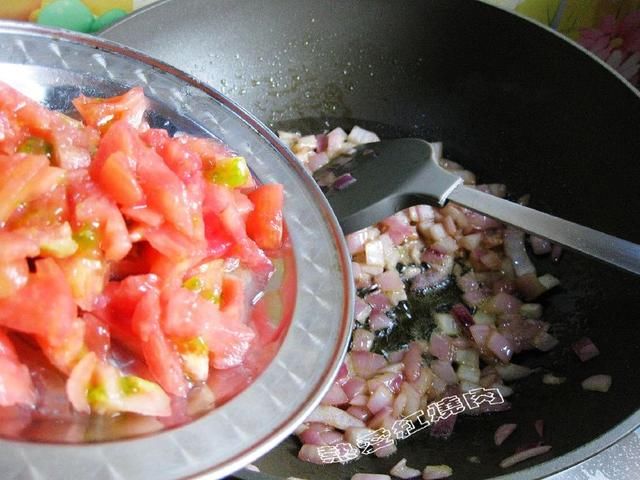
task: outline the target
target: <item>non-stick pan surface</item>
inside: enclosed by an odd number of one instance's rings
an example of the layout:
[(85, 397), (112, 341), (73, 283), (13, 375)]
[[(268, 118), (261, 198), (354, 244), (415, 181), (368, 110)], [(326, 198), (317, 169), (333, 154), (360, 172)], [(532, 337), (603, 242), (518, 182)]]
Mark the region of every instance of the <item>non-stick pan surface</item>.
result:
[[(514, 194), (530, 193), (534, 207), (639, 243), (640, 173), (640, 99), (635, 91), (589, 55), (559, 37), (523, 19), (471, 0), (394, 1), (382, 0), (332, 2), (313, 0), (234, 1), (230, 0), (170, 0), (134, 15), (103, 33), (182, 68), (222, 90), (274, 128), (293, 128), (309, 132), (357, 123), (387, 136), (418, 136), (444, 142), (446, 156), (475, 171), (483, 182), (505, 182)], [(568, 253), (556, 265), (543, 261), (538, 267), (563, 279), (563, 288), (542, 300), (553, 331), (563, 344), (549, 355), (528, 354), (519, 363), (542, 367), (569, 378), (565, 384), (554, 387), (541, 384), (541, 372), (516, 385), (512, 411), (485, 417), (461, 417), (453, 436), (447, 442), (418, 434), (398, 443), (399, 452), (386, 460), (367, 456), (356, 463), (319, 467), (296, 460), (297, 442), (291, 438), (259, 463), (263, 470), (274, 475), (329, 479), (348, 478), (357, 471), (388, 473), (389, 468), (404, 456), (410, 465), (451, 464), (458, 479), (481, 479), (521, 470), (517, 478), (537, 478), (575, 464), (614, 442), (640, 423), (640, 327), (640, 278)], [(501, 423), (516, 422), (520, 425), (513, 446), (536, 440), (533, 421), (545, 419), (545, 442), (554, 446), (550, 454), (505, 472), (497, 464), (514, 450), (493, 446), (493, 432)], [(599, 346), (602, 355), (582, 365), (569, 348), (572, 341), (586, 334)], [(579, 381), (597, 372), (613, 375), (613, 386), (608, 394), (582, 391)]]

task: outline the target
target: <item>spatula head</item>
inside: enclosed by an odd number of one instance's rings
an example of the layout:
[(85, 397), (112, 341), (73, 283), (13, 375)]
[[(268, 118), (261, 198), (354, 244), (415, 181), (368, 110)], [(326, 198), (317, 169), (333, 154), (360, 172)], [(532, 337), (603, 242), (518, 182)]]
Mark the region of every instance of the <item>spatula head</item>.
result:
[[(354, 155), (338, 158), (314, 173), (337, 217), (345, 234), (351, 233), (373, 224), (403, 209), (413, 205), (426, 203), (442, 205), (448, 195), (461, 181), (458, 177), (447, 172), (438, 165), (429, 143), (421, 139), (408, 138), (404, 139), (387, 140), (358, 146)], [(345, 179), (342, 175), (351, 175), (356, 181), (341, 189)]]

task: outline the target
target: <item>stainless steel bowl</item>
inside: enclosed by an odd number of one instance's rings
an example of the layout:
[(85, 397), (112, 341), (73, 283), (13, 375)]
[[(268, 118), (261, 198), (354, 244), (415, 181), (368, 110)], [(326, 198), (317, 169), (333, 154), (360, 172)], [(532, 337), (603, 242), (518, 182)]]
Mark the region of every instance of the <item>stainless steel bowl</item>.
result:
[(107, 41), (70, 32), (46, 29), (27, 24), (0, 22), (0, 79), (52, 108), (67, 110), (71, 99), (80, 93), (96, 96), (109, 96), (140, 84), (152, 102), (152, 111), (179, 130), (216, 137), (247, 158), (254, 173), (262, 181), (283, 183), (285, 187), (285, 218), (294, 248), (297, 282), (296, 303), (290, 328), (276, 356), (263, 373), (243, 392), (227, 403), (185, 426), (124, 440), (69, 445), (55, 442), (40, 443), (6, 439), (0, 440), (0, 470), (2, 478), (92, 479), (174, 479), (208, 473), (210, 478), (227, 475), (267, 452), (293, 430), (319, 402), (342, 361), (351, 327), (353, 295), (349, 256), (337, 222), (323, 195), (296, 160), (265, 126), (221, 94), (184, 73), (137, 52)]

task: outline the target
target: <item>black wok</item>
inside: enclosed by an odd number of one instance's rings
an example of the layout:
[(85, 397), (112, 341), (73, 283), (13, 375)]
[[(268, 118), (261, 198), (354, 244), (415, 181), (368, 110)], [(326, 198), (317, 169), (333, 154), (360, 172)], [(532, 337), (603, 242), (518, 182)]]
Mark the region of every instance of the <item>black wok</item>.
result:
[[(143, 11), (104, 32), (108, 38), (129, 44), (190, 72), (224, 92), (274, 128), (291, 128), (308, 132), (356, 123), (388, 136), (417, 136), (444, 142), (445, 154), (478, 174), (483, 182), (505, 182), (516, 195), (530, 192), (534, 207), (635, 242), (640, 242), (638, 180), (640, 176), (640, 99), (633, 89), (590, 56), (549, 31), (500, 10), (470, 0), (394, 1), (344, 1), (292, 0), (248, 1), (172, 0)], [(417, 468), (429, 463), (449, 463), (458, 479), (489, 478), (521, 469), (516, 478), (536, 478), (566, 468), (605, 448), (640, 424), (640, 329), (637, 325), (640, 302), (640, 278), (567, 252), (558, 265), (543, 262), (538, 267), (563, 279), (562, 289), (544, 299), (547, 316), (563, 345), (548, 355), (527, 355), (519, 363), (546, 367), (569, 378), (565, 384), (553, 387), (543, 385), (538, 374), (516, 385), (512, 411), (491, 416), (462, 418), (448, 442), (417, 434), (399, 443), (399, 452), (386, 460), (368, 456), (354, 464), (319, 467), (296, 460), (297, 441), (290, 439), (258, 463), (262, 470), (275, 475), (311, 478), (348, 478), (357, 471), (386, 473), (401, 457)], [(497, 464), (513, 450), (493, 446), (493, 432), (502, 422), (518, 422), (517, 444), (536, 440), (532, 424), (535, 419), (545, 420), (545, 441), (554, 446), (550, 454), (504, 472)], [(601, 349), (601, 356), (581, 365), (568, 346), (586, 333)], [(579, 381), (595, 373), (611, 373), (614, 384), (607, 395), (582, 391)]]

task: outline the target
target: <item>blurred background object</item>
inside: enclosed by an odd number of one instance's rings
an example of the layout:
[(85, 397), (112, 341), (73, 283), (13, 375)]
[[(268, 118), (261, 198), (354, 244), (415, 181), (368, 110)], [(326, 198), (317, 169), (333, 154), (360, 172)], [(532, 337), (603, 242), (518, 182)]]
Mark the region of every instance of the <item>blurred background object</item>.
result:
[(592, 52), (615, 69), (636, 87), (640, 85), (639, 73), (640, 69), (640, 0), (484, 0), (485, 2), (520, 14), (552, 28), (575, 41)]

